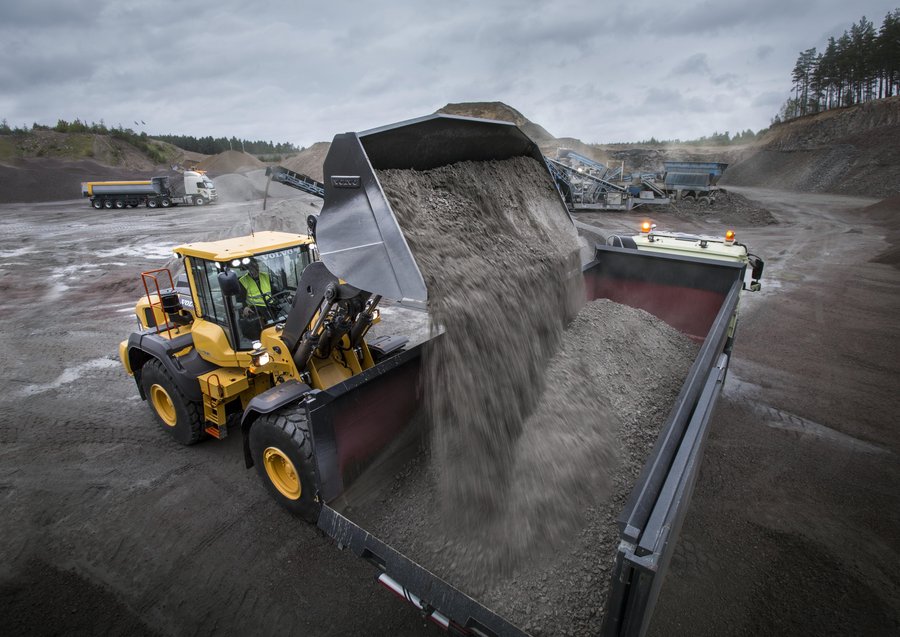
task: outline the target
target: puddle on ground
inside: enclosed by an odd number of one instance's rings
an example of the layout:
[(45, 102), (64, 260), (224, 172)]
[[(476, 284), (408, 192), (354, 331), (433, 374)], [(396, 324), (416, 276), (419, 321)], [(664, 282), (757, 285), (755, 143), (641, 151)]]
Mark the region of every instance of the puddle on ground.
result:
[(118, 361), (107, 358), (99, 358), (90, 360), (75, 366), (67, 368), (54, 380), (48, 383), (42, 384), (34, 384), (24, 387), (19, 393), (24, 396), (30, 396), (54, 390), (80, 379), (89, 374), (92, 370), (116, 367), (120, 364)]

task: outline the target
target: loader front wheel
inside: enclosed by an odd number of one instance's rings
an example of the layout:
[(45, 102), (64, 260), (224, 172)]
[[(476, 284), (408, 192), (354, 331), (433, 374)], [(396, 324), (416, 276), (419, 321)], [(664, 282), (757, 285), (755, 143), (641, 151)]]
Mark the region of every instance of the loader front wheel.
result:
[(201, 405), (186, 398), (160, 361), (153, 359), (145, 364), (141, 371), (141, 384), (151, 409), (161, 426), (176, 441), (185, 445), (192, 445), (201, 439), (203, 432), (203, 410)]
[(288, 407), (260, 417), (251, 427), (249, 437), (251, 454), (258, 474), (272, 496), (284, 507), (292, 513), (310, 523), (316, 523), (321, 508), (316, 493), (314, 459), (306, 411), (301, 408)]

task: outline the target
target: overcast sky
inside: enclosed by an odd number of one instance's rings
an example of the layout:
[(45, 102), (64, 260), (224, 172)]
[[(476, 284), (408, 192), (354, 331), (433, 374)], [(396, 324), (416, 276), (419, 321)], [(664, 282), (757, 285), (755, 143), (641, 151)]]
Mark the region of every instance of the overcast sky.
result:
[(241, 137), (308, 145), (346, 131), (358, 131), (430, 113), (449, 102), (502, 100), (555, 135), (576, 137), (588, 142), (634, 141), (652, 137), (690, 139), (717, 131), (765, 128), (789, 94), (791, 70), (799, 52), (840, 34), (864, 14), (879, 27), (886, 13), (900, 4), (863, 0), (766, 0), (583, 2), (385, 0), (381, 2), (325, 2), (226, 0), (195, 2), (157, 0), (80, 2), (68, 0), (2, 0), (0, 8), (0, 117), (17, 126), (79, 118), (148, 132)]

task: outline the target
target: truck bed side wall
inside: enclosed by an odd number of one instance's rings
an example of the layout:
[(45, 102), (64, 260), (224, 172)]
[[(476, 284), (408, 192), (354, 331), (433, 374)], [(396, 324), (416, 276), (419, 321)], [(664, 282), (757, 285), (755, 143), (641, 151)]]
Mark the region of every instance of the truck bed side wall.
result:
[(603, 247), (598, 249), (596, 261), (586, 267), (585, 277), (589, 296), (608, 298), (649, 311), (703, 344), (692, 366), (649, 458), (618, 520), (621, 540), (611, 584), (603, 630), (604, 635), (642, 635), (647, 629), (697, 477), (711, 415), (727, 370), (728, 356), (723, 353), (730, 321), (736, 309), (744, 275), (744, 265), (656, 254), (654, 259), (635, 251)]

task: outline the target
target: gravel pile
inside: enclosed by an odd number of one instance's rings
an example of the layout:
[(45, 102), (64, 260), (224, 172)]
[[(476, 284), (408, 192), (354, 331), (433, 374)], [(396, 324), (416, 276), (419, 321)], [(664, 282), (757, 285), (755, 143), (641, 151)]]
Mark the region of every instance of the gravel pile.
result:
[(463, 162), (429, 171), (384, 170), (377, 173), (429, 288), (429, 315), (446, 333), (426, 350), (423, 362), (425, 447), (378, 496), (356, 499), (344, 513), (418, 562), (527, 630), (540, 634), (588, 634), (598, 629), (617, 537), (615, 521), (697, 350), (684, 336), (644, 312), (606, 301), (584, 304), (577, 235), (543, 169), (534, 159), (521, 157), (499, 162)]
[[(376, 536), (517, 625), (536, 635), (598, 635), (618, 538), (616, 516), (621, 511), (696, 354), (698, 346), (682, 334), (646, 312), (605, 300), (588, 302), (562, 336), (562, 347), (547, 365), (546, 388), (517, 440), (507, 506), (494, 520), (495, 528), (479, 525), (463, 536), (448, 527), (438, 505), (440, 468), (427, 448), (395, 474), (380, 494), (343, 512)], [(529, 541), (541, 537), (557, 512), (550, 498), (559, 496), (560, 490), (579, 492), (580, 521), (551, 546)], [(577, 472), (543, 471), (557, 466), (579, 467)], [(493, 531), (505, 528), (509, 540), (500, 542)]]
[(262, 161), (250, 154), (234, 150), (229, 150), (206, 158), (197, 164), (197, 168), (208, 172), (213, 177), (230, 173), (243, 172), (258, 169), (265, 166)]
[(704, 218), (715, 219), (722, 223), (744, 226), (761, 226), (774, 224), (778, 222), (771, 213), (757, 203), (737, 193), (725, 191), (720, 191), (711, 204), (702, 203), (698, 201), (685, 199), (674, 201), (668, 206), (667, 211), (677, 215), (694, 218)]
[[(424, 358), (425, 405), (432, 425), (433, 451), (440, 468), (440, 493), (447, 520), (463, 537), (472, 525), (490, 519), (506, 508), (516, 442), (522, 434), (522, 425), (543, 389), (545, 364), (555, 351), (564, 328), (583, 301), (578, 237), (542, 167), (530, 158), (516, 158), (502, 162), (464, 162), (424, 172), (397, 170), (380, 172), (378, 176), (421, 269), (429, 291), (428, 311), (434, 322), (446, 330), (445, 336), (428, 349)], [(563, 524), (569, 507), (561, 506), (559, 522)]]

